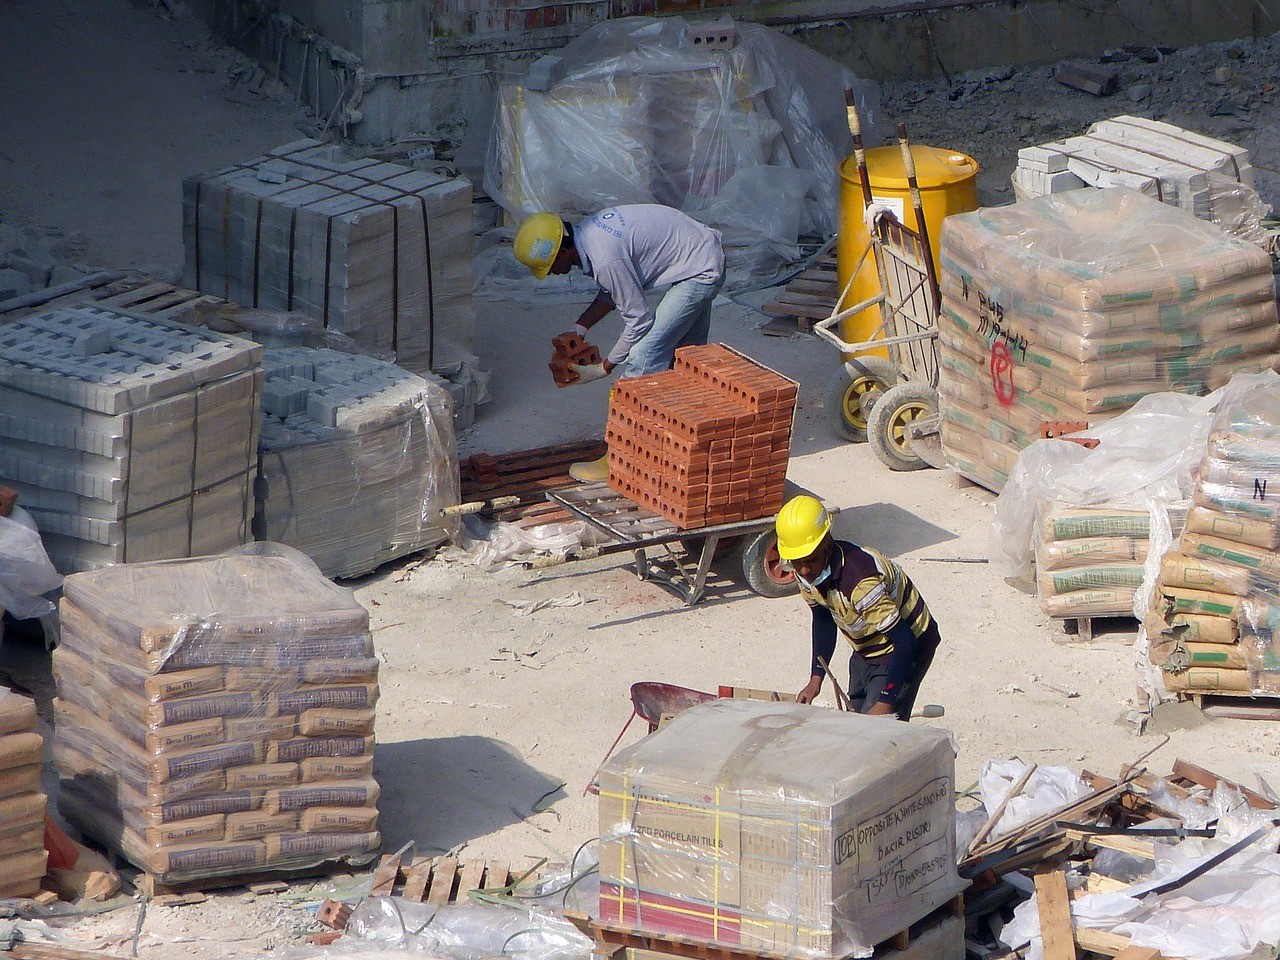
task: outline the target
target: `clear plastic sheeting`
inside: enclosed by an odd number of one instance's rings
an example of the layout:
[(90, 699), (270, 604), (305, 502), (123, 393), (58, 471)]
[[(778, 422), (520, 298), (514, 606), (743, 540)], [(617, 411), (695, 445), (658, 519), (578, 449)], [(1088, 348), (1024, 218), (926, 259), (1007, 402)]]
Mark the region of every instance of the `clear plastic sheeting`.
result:
[(1099, 440), (1099, 445), (1091, 450), (1074, 443), (1057, 440), (1037, 440), (1021, 452), (995, 504), (995, 516), (989, 532), (988, 555), (994, 571), (1006, 579), (1029, 586), (1034, 580), (1038, 505), (1043, 515), (1047, 505), (1078, 507), (1108, 505), (1118, 510), (1147, 511), (1151, 502), (1170, 504), (1188, 499), (1221, 391), (1202, 398), (1172, 393), (1154, 393), (1140, 399), (1129, 411), (1077, 434)]
[(378, 670), (367, 613), (349, 591), (326, 580), (310, 559), (282, 544), (250, 544), (237, 554), (188, 560), (122, 565), (66, 578), (60, 611), (61, 643), (52, 657), (57, 687), (53, 756), (61, 778), (59, 808), (74, 827), (167, 884), (314, 866), (328, 861), (369, 862), (381, 847), (376, 805), (380, 791), (372, 773)]
[[(758, 24), (734, 23), (735, 43), (727, 48), (693, 44), (686, 20), (629, 18), (597, 25), (559, 52), (555, 83), (502, 83), (486, 154), (484, 188), (514, 219), (546, 209), (574, 220), (616, 203), (656, 202), (685, 210), (719, 228), (714, 202), (742, 172), (759, 168), (790, 168), (814, 175), (802, 193), (786, 196), (796, 207), (800, 232), (829, 235), (834, 231), (838, 201), (837, 165), (851, 150), (842, 87), (854, 87), (869, 140), (879, 117), (878, 89), (838, 64), (794, 40)], [(750, 209), (765, 208), (759, 223), (770, 223), (773, 188), (751, 196)], [(787, 231), (769, 236), (769, 242), (792, 247), (797, 239), (787, 223)]]
[[(1061, 809), (1092, 792), (1087, 784), (1078, 776), (1065, 767), (1053, 766), (1038, 766), (1017, 795), (1010, 798), (1001, 817), (990, 833), (991, 838), (997, 838), (1039, 818)], [(979, 776), (979, 789), (982, 802), (988, 816), (992, 816), (1010, 794), (1014, 785), (1025, 773), (1027, 765), (1020, 760), (1001, 760), (989, 759), (984, 763)]]
[(939, 323), (941, 438), (950, 465), (964, 476), (998, 491), (1007, 483), (1018, 453), (1040, 438), (1044, 421), (1097, 422), (1116, 417), (1148, 394), (1169, 391), (1204, 396), (1238, 374), (1273, 370), (1280, 361), (1280, 338), (1271, 261), (1265, 252), (1188, 213), (1129, 190), (1078, 190), (947, 218), (942, 229), (942, 312)]
[[(1190, 838), (1174, 843), (1155, 840), (1155, 858), (1147, 872), (1128, 887), (1112, 892), (1087, 894), (1071, 900), (1071, 915), (1076, 925), (1129, 937), (1133, 946), (1154, 948), (1183, 960), (1248, 960), (1273, 953), (1273, 945), (1280, 941), (1280, 857), (1276, 853), (1280, 832), (1265, 829), (1259, 839), (1219, 865), (1165, 893), (1152, 892), (1165, 883), (1181, 879), (1250, 832), (1235, 836), (1235, 827), (1225, 818), (1212, 839)], [(1012, 948), (1026, 947), (1026, 960), (1043, 960), (1037, 900), (1033, 897), (1017, 907), (1012, 921), (1003, 928), (1002, 940)]]
[(62, 582), (44, 547), (34, 521), (21, 507), (16, 507), (11, 517), (0, 517), (0, 611), (7, 610), (18, 619), (41, 617), (54, 612), (55, 604), (44, 595), (58, 589)]
[(441, 550), (440, 557), (447, 561), (471, 564), (486, 571), (543, 557), (563, 557), (571, 550), (596, 543), (599, 536), (584, 520), (545, 524), (527, 529), (505, 521), (487, 521), (473, 514), (464, 517), (453, 544)]
[(600, 920), (614, 927), (793, 958), (869, 957), (876, 945), (946, 903), (965, 886), (956, 873), (952, 744), (946, 732), (884, 719), (771, 702), (720, 699), (685, 709), (655, 734), (614, 755), (599, 771)]
[(281, 347), (265, 350), (259, 475), (256, 487), (255, 537), (293, 545), (315, 560), (325, 576), (347, 578), (367, 573), (388, 561), (442, 544), (457, 534), (459, 521), (440, 512), (460, 502), (452, 400), (443, 382), (431, 375), (422, 378), (383, 361), (325, 348)]
[(1280, 509), (1275, 501), (1280, 491), (1280, 376), (1237, 376), (1223, 392), (1202, 454), (1185, 531), (1173, 549), (1161, 558), (1145, 624), (1151, 662), (1162, 670), (1166, 689), (1179, 692), (1280, 693), (1280, 653), (1275, 640), (1280, 621)]
[(589, 960), (593, 943), (568, 921), (539, 908), (501, 907), (460, 904), (439, 906), (392, 897), (374, 897), (366, 900), (358, 906), (349, 919), (343, 939), (353, 938), (362, 943), (426, 954), (446, 960), (481, 960), (501, 956), (522, 960)]

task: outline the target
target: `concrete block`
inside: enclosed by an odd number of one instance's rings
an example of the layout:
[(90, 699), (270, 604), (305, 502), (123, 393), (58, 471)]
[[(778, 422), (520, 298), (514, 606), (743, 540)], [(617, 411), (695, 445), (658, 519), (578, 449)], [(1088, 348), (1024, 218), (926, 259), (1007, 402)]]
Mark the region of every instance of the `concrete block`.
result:
[(1054, 77), (1057, 82), (1096, 96), (1106, 96), (1114, 93), (1118, 86), (1120, 72), (1114, 67), (1106, 65), (1074, 62), (1061, 62), (1054, 67)]

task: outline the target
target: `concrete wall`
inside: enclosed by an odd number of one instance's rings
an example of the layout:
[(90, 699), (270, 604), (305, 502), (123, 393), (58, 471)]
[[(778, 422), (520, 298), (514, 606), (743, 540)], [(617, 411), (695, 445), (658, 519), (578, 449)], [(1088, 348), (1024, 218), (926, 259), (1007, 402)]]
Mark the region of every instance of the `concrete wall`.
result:
[(726, 15), (772, 25), (871, 79), (949, 75), (981, 67), (1095, 56), (1106, 48), (1128, 44), (1182, 46), (1226, 39), (1267, 35), (1280, 31), (1280, 0), (807, 0), (738, 3), (733, 0), (274, 0), (195, 0), (217, 33), (252, 55), (292, 87), (337, 130), (361, 143), (376, 143), (430, 131), (443, 124), (463, 125), (479, 111), (496, 75), (518, 75), (531, 59), (561, 46), (596, 23), (623, 16), (681, 15), (698, 20)]

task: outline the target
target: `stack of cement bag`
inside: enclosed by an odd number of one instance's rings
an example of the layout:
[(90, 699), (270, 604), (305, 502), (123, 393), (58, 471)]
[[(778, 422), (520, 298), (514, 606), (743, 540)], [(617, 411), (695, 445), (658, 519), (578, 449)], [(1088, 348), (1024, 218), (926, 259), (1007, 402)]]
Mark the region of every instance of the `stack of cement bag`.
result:
[(451, 369), (472, 355), (474, 320), (471, 303), (472, 197), (471, 184), (376, 159), (345, 159), (338, 146), (302, 139), (245, 163), (184, 181), (185, 285), (247, 306), (299, 311), (316, 318), (374, 354), (394, 354), (398, 364), (416, 373)]
[(1018, 201), (1086, 187), (1134, 189), (1164, 203), (1183, 208), (1201, 219), (1214, 222), (1240, 238), (1263, 245), (1271, 238), (1261, 225), (1261, 216), (1267, 213), (1256, 192), (1248, 150), (1159, 121), (1133, 116), (1121, 116), (1094, 123), (1084, 135), (1019, 150), (1019, 162), (1011, 178)]
[(0, 327), (0, 480), (17, 490), (21, 502), (39, 527), (47, 553), (61, 573), (73, 572), (113, 563), (156, 560), (220, 552), (243, 543), (251, 536), (252, 480), (257, 461), (261, 347), (247, 340), (90, 304), (49, 309)]
[(1280, 651), (1275, 644), (1275, 633), (1280, 624), (1280, 508), (1275, 501), (1280, 483), (1280, 384), (1274, 378), (1245, 378), (1230, 385), (1215, 417), (1181, 542), (1163, 557), (1146, 625), (1152, 663), (1162, 668), (1167, 689), (1185, 692), (1280, 692)]
[(1280, 342), (1273, 278), (1268, 254), (1185, 212), (1127, 190), (1076, 191), (946, 218), (942, 236), (943, 304), (940, 326), (942, 440), (949, 464), (963, 476), (997, 491), (1005, 484), (1018, 452), (1040, 436), (1045, 421), (1095, 421), (1115, 416), (1149, 393), (1163, 391), (1203, 394), (1225, 383), (1233, 373), (1275, 369)]
[(35, 702), (0, 685), (0, 897), (33, 897), (40, 892), (41, 879), (45, 876), (47, 854), (44, 846), (46, 797), (40, 790), (40, 777), (43, 758), (43, 738), (36, 732), (37, 716)]
[(309, 869), (330, 861), (367, 862), (380, 849), (376, 806), (379, 790), (372, 773), (378, 666), (365, 612), (348, 591), (329, 582), (302, 556), (276, 545), (275, 552), (113, 567), (67, 578), (61, 610), (62, 642), (53, 655), (57, 689), (54, 757), (61, 777), (60, 808), (71, 824), (166, 885), (273, 870)]
[(1099, 506), (1069, 506), (1046, 499), (1037, 503), (1037, 529), (1035, 549), (1038, 592), (1043, 612), (1054, 618), (1132, 615), (1134, 595), (1143, 581), (1144, 563), (1149, 547), (1149, 515), (1147, 511)]
[(285, 543), (307, 554), (326, 576), (341, 578), (362, 575), (393, 559), (435, 546), (447, 539), (454, 524), (442, 518), (441, 509), (458, 504), (458, 477), (450, 394), (442, 381), (431, 375), (419, 377), (386, 362), (329, 349), (296, 347), (266, 349), (264, 356), (263, 418), (255, 532), (257, 539)]

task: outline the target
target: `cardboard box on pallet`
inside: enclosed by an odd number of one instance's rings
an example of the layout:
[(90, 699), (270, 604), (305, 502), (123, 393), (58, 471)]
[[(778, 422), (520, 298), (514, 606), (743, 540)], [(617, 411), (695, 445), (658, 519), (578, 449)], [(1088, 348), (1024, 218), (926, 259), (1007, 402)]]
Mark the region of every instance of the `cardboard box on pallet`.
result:
[(159, 883), (178, 884), (267, 870), (299, 870), (337, 859), (366, 863), (381, 846), (376, 823), (379, 788), (371, 773), (378, 670), (366, 613), (348, 591), (328, 582), (303, 555), (275, 546), (288, 555), (239, 555), (117, 567), (67, 578), (61, 610), (61, 643), (53, 655), (58, 691), (54, 753), (61, 778), (61, 810), (86, 835), (125, 855)]
[(653, 735), (611, 759), (600, 772), (601, 923), (639, 932), (680, 937), (782, 957), (827, 958), (870, 955), (872, 948), (949, 901), (964, 885), (955, 872), (952, 750), (948, 738), (939, 731), (797, 705), (745, 700), (718, 700), (686, 710)]

